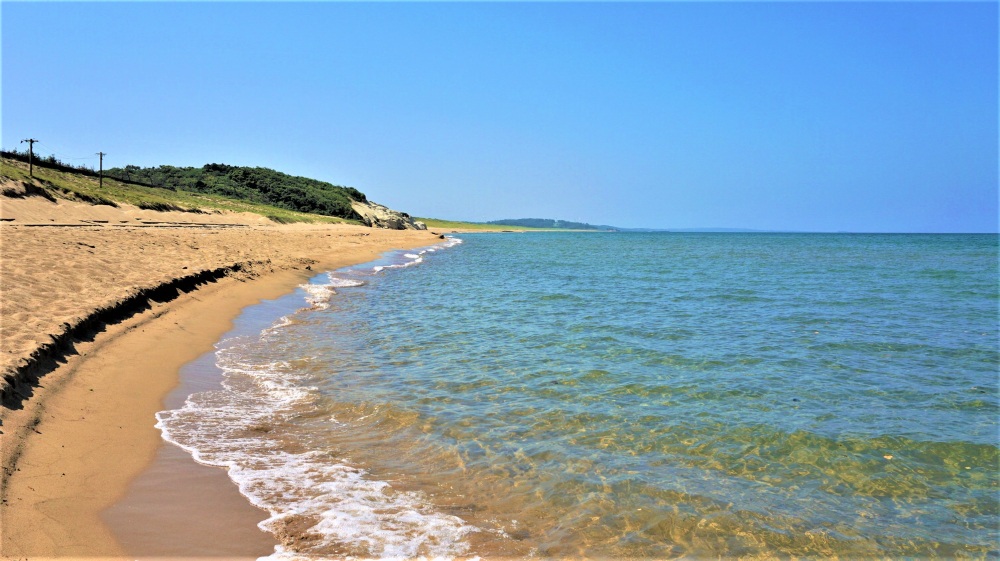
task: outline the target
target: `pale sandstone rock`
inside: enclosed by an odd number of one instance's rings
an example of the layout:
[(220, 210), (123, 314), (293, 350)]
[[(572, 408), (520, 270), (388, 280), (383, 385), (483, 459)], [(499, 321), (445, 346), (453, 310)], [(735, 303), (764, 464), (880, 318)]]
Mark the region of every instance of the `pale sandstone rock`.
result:
[(414, 221), (408, 214), (393, 210), (383, 205), (369, 201), (367, 202), (353, 202), (352, 207), (362, 218), (365, 224), (372, 227), (399, 230), (409, 229), (416, 230), (426, 230), (426, 226), (421, 222)]

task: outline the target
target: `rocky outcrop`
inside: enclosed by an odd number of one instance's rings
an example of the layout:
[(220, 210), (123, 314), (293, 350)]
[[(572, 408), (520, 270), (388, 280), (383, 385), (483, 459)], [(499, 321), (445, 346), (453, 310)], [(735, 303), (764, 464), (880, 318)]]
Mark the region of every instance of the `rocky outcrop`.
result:
[(426, 226), (421, 222), (413, 220), (408, 214), (393, 210), (385, 206), (370, 201), (362, 202), (353, 201), (352, 204), (353, 209), (362, 219), (365, 224), (371, 227), (399, 230), (404, 230), (408, 229), (417, 230), (426, 230)]

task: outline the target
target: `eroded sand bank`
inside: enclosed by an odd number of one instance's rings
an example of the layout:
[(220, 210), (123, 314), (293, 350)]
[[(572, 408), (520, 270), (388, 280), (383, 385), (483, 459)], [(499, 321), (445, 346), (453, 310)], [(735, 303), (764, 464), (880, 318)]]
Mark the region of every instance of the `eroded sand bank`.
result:
[[(0, 331), (4, 343), (0, 365), (7, 381), (20, 377), (17, 387), (7, 384), (5, 406), (0, 410), (3, 474), (0, 509), (0, 554), (6, 557), (148, 556), (134, 543), (123, 549), (100, 514), (122, 497), (130, 482), (148, 467), (163, 444), (153, 424), (166, 394), (177, 385), (179, 367), (211, 349), (243, 307), (284, 294), (318, 272), (369, 261), (385, 251), (429, 245), (437, 239), (429, 232), (380, 230), (357, 226), (271, 226), (240, 215), (216, 216), (216, 225), (185, 223), (183, 213), (138, 221), (133, 216), (103, 217), (101, 223), (52, 202), (51, 217), (39, 212), (39, 200), (21, 214), (4, 198), (0, 228)], [(220, 470), (203, 473), (198, 504), (187, 508), (192, 496), (166, 490), (158, 495), (165, 511), (173, 509), (188, 525), (237, 529), (215, 540), (212, 552), (191, 545), (190, 556), (253, 557), (271, 552), (272, 540), (251, 525), (267, 516), (241, 499)], [(168, 515), (158, 533), (177, 532), (176, 540), (190, 539), (182, 526), (171, 527)]]

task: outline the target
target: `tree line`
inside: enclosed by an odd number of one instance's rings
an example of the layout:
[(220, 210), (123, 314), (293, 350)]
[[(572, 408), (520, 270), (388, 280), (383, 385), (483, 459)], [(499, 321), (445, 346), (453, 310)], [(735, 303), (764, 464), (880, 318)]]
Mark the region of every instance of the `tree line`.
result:
[(609, 226), (600, 226), (577, 222), (552, 219), (528, 218), (522, 219), (506, 219), (486, 222), (487, 224), (498, 225), (554, 229), (589, 230), (613, 230), (617, 228)]
[[(352, 202), (368, 202), (365, 194), (352, 187), (339, 186), (315, 179), (290, 175), (267, 168), (239, 166), (214, 163), (199, 167), (179, 167), (164, 165), (153, 167), (142, 167), (131, 165), (104, 170), (104, 176), (135, 185), (218, 195), (296, 211), (355, 220), (363, 220), (353, 209)], [(32, 165), (94, 177), (99, 175), (98, 171), (86, 166), (76, 166), (58, 160), (55, 155), (43, 156), (34, 155)], [(1, 156), (27, 163), (30, 154), (15, 150), (0, 150)]]
[(367, 202), (366, 196), (355, 188), (334, 185), (323, 181), (287, 174), (263, 167), (232, 166), (213, 162), (202, 167), (178, 167), (167, 165), (152, 167), (129, 166), (104, 170), (107, 177), (168, 189), (218, 195), (265, 204), (289, 210), (357, 220), (362, 218), (353, 210), (352, 201)]

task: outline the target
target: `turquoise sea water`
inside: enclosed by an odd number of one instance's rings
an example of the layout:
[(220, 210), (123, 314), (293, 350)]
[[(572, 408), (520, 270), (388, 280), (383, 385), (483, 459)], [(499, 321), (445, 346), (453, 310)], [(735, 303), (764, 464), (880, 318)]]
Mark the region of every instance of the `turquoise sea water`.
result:
[(996, 235), (918, 235), (539, 233), (510, 235), (464, 234), (428, 251), (394, 253), (375, 263), (318, 276), (308, 287), (246, 315), (216, 353), (225, 389), (193, 395), (184, 408), (159, 414), (165, 437), (192, 451), (201, 462), (227, 466), (247, 498), (272, 512), (264, 527), (282, 539), (278, 557), (553, 556), (557, 557), (748, 558), (837, 556), (847, 558), (999, 558), (1000, 474), (998, 368), (998, 244)]

